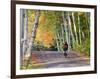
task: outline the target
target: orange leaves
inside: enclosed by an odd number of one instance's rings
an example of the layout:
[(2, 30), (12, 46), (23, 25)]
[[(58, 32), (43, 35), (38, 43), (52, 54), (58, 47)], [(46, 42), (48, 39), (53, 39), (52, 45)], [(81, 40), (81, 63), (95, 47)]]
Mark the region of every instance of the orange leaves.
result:
[(52, 40), (54, 37), (52, 31), (46, 31), (45, 29), (45, 31), (38, 28), (36, 37), (36, 41), (39, 41), (43, 43), (45, 45), (43, 46), (49, 47), (52, 42)]
[(42, 39), (41, 40), (42, 35), (41, 32), (42, 32), (38, 27), (36, 35), (36, 41), (40, 41), (41, 43)]
[(46, 20), (45, 16), (40, 16), (39, 21), (40, 24), (44, 24)]
[(52, 42), (53, 37), (53, 33), (49, 31), (50, 32), (45, 32), (44, 35), (44, 42), (49, 48), (49, 44), (53, 43)]

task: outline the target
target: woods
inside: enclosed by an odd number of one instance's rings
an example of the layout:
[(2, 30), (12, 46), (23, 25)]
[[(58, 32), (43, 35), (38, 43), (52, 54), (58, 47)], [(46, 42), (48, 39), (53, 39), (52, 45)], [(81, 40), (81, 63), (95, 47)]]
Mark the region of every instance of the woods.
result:
[(21, 9), (20, 12), (20, 21), (21, 19), (20, 26), (21, 26), (20, 29), (21, 29), (20, 32), (21, 35), (20, 36), (21, 39), (20, 40), (21, 53), (22, 59), (24, 55), (27, 59), (30, 56), (32, 51), (55, 51), (62, 52), (63, 50), (63, 46), (64, 42), (67, 42), (68, 44), (68, 51), (72, 51), (70, 50), (77, 51), (79, 53), (84, 54), (88, 56), (90, 55), (90, 13), (88, 12), (83, 12), (65, 11), (57, 11), (41, 10), (23, 9)]

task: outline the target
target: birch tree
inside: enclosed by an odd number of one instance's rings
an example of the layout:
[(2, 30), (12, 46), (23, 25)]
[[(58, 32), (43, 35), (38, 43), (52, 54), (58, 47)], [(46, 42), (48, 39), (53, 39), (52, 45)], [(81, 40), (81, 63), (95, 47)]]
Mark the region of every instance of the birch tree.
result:
[[(24, 56), (26, 52), (28, 44), (27, 46), (27, 40), (28, 34), (27, 36), (28, 32), (28, 19), (27, 10), (25, 9), (21, 9), (20, 12), (21, 12), (20, 16), (21, 14), (20, 18), (21, 22), (20, 21), (21, 29), (20, 27), (21, 31), (20, 29), (21, 35), (21, 40), (20, 38), (21, 42), (21, 60), (23, 61), (24, 60)], [(21, 64), (23, 64), (22, 62)]]
[(79, 40), (81, 45), (81, 33), (82, 35), (81, 30), (80, 21), (80, 17), (78, 12), (78, 21), (79, 33)]
[[(32, 48), (34, 45), (34, 41), (36, 36), (36, 32), (38, 27), (39, 18), (40, 14), (40, 11), (38, 10), (36, 10), (35, 17), (35, 21), (34, 19), (33, 25), (31, 37), (28, 42), (28, 47), (26, 53), (25, 58), (29, 59), (30, 56), (32, 52)], [(28, 63), (30, 61), (26, 62)], [(28, 65), (29, 64), (27, 64), (27, 65)]]
[(20, 62), (22, 66), (23, 64), (24, 51), (22, 50), (24, 50), (23, 47), (23, 42), (24, 34), (23, 36), (24, 32), (24, 10), (22, 9), (20, 9), (20, 54), (21, 58), (20, 56), (21, 60), (21, 62)]
[(66, 22), (66, 19), (65, 12), (62, 12), (63, 25), (64, 25), (65, 33), (66, 42), (68, 43), (68, 50), (69, 48), (69, 41), (68, 38), (69, 40), (68, 35), (68, 30)]
[(76, 27), (75, 21), (74, 12), (72, 12), (72, 18), (73, 22), (74, 30), (76, 41), (77, 45), (78, 43), (78, 37)]
[[(70, 16), (70, 12), (67, 12), (68, 25), (69, 29), (71, 34), (72, 42), (73, 45), (71, 46), (74, 46), (75, 40), (73, 33), (71, 21)], [(70, 48), (71, 48), (71, 47), (70, 46)]]

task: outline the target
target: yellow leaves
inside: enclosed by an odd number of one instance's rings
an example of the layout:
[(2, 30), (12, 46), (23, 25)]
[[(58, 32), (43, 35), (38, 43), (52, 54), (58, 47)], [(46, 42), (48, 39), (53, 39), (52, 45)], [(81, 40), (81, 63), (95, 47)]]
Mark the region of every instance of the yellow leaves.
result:
[(45, 29), (45, 31), (40, 29), (39, 27), (37, 30), (36, 40), (35, 38), (35, 40), (43, 43), (45, 45), (43, 46), (49, 47), (50, 45), (51, 43), (52, 45), (52, 41), (53, 37), (54, 37), (52, 32), (50, 31), (46, 31)]
[(32, 31), (32, 24), (29, 23), (28, 28), (28, 32), (31, 33)]
[(40, 41), (41, 43), (42, 39), (41, 40), (42, 35), (41, 32), (42, 32), (38, 27), (36, 35), (36, 41)]
[[(28, 17), (28, 32), (31, 33), (32, 31), (33, 26), (32, 28), (34, 22), (35, 16), (34, 12), (33, 14), (30, 15), (30, 17)], [(40, 16), (39, 19), (39, 26), (40, 28), (42, 23), (42, 25), (45, 24), (46, 18), (45, 16)]]
[[(36, 42), (40, 42), (44, 44), (44, 46), (49, 47), (50, 45), (51, 43), (52, 45), (53, 40), (52, 39), (54, 38), (53, 33), (51, 30), (51, 27), (47, 25), (49, 25), (50, 24), (46, 25), (45, 25), (47, 20), (45, 19), (47, 19), (46, 16), (42, 15), (40, 15), (38, 25), (38, 27), (36, 31), (36, 36), (35, 40)], [(35, 17), (35, 13), (34, 12), (30, 12), (30, 16), (29, 14), (30, 17), (28, 17), (28, 35), (29, 37), (27, 38), (31, 38), (32, 32), (33, 26), (32, 28), (34, 21)]]
[(78, 12), (79, 16), (83, 15), (85, 13), (81, 12)]
[(44, 24), (46, 20), (45, 16), (40, 16), (39, 20), (39, 24)]
[(35, 18), (35, 14), (31, 14), (29, 18), (28, 16), (28, 32), (31, 33), (32, 32), (32, 28)]
[(29, 16), (29, 22), (34, 22), (35, 15), (32, 14), (30, 18)]
[(50, 32), (45, 32), (44, 35), (44, 42), (49, 48), (49, 46), (52, 42), (53, 37), (53, 33), (49, 31)]

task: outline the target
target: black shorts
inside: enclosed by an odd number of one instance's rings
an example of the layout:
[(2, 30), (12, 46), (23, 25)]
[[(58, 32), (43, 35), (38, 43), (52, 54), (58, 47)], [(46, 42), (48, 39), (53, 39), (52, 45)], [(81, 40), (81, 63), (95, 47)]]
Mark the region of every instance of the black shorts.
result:
[(69, 49), (65, 48), (62, 50), (66, 51)]
[(64, 53), (64, 56), (67, 56), (67, 53)]

